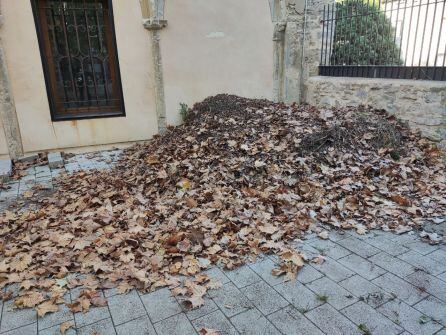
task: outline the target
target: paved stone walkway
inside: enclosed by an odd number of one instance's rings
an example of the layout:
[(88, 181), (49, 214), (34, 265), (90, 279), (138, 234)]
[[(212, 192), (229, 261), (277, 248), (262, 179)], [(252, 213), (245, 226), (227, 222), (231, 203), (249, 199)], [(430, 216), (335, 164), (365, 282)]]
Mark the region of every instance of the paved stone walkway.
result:
[[(214, 267), (206, 271), (210, 276), (218, 279), (223, 285), (220, 289), (209, 292), (204, 306), (199, 309), (190, 311), (185, 309), (180, 300), (172, 297), (166, 288), (147, 294), (140, 294), (135, 291), (125, 295), (115, 295), (114, 290), (106, 290), (102, 293), (108, 298), (108, 307), (93, 308), (85, 314), (73, 314), (66, 308), (38, 319), (35, 310), (11, 310), (12, 301), (0, 304), (0, 335), (45, 335), (60, 334), (60, 324), (73, 319), (76, 329), (67, 330), (66, 335), (113, 335), (183, 335), (196, 334), (203, 328), (215, 329), (220, 334), (249, 334), (344, 335), (348, 334), (419, 335), (429, 334), (446, 335), (446, 244), (432, 246), (421, 241), (416, 234), (398, 235), (377, 231), (362, 237), (349, 231), (342, 235), (332, 231), (327, 241), (310, 235), (306, 241), (296, 242), (295, 247), (306, 252), (308, 256), (326, 255), (326, 261), (320, 265), (308, 264), (299, 272), (297, 281), (283, 283), (282, 279), (271, 275), (271, 271), (275, 266), (276, 256), (263, 256), (254, 262), (229, 273)], [(11, 189), (0, 192), (0, 201), (7, 202), (34, 184), (42, 184), (52, 187), (52, 178), (60, 174), (61, 170), (51, 170), (47, 167), (29, 168), (29, 174), (17, 182), (11, 183)], [(66, 162), (65, 169), (69, 172), (81, 169), (108, 168), (119, 154), (119, 150), (92, 156), (79, 154)], [(80, 292), (79, 288), (71, 291), (67, 299), (75, 299)]]

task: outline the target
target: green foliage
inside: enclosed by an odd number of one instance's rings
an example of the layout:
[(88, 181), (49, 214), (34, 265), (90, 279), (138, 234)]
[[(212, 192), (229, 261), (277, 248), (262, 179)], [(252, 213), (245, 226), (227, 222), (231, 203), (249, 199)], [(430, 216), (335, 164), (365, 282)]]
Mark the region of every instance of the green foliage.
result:
[(384, 14), (378, 12), (384, 8), (379, 6), (379, 0), (347, 0), (340, 3), (336, 3), (336, 21), (333, 39), (334, 44), (331, 59), (331, 64), (336, 65), (402, 65), (399, 48), (395, 43), (395, 30), (392, 26), (390, 21)]
[(364, 335), (372, 335), (371, 331), (368, 328), (365, 324), (360, 324), (359, 323), (358, 328)]
[(182, 120), (185, 121), (187, 117), (189, 110), (189, 108), (187, 104), (185, 103), (180, 103), (180, 108), (179, 110)]
[(328, 297), (327, 295), (323, 295), (317, 294), (316, 296), (317, 300), (318, 300), (325, 303), (328, 301)]

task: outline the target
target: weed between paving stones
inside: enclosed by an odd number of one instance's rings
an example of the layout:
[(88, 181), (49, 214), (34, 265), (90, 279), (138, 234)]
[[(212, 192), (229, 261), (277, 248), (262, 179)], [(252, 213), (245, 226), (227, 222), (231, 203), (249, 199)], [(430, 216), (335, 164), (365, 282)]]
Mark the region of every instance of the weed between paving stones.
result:
[[(168, 130), (165, 135), (156, 137), (145, 145), (136, 145), (124, 151), (119, 162), (111, 171), (91, 171), (62, 176), (53, 195), (38, 199), (39, 208), (3, 212), (0, 221), (0, 287), (18, 282), (21, 290), (14, 303), (18, 307), (36, 307), (40, 315), (55, 311), (67, 289), (82, 286), (84, 291), (69, 306), (73, 312), (86, 311), (91, 307), (107, 304), (99, 293), (100, 289), (116, 287), (121, 294), (135, 288), (146, 292), (164, 286), (171, 287), (173, 295), (181, 295), (192, 308), (203, 305), (203, 294), (219, 285), (200, 272), (213, 264), (232, 269), (262, 253), (275, 252), (282, 262), (272, 273), (292, 279), (308, 259), (304, 254), (288, 246), (288, 242), (303, 237), (309, 229), (325, 237), (324, 227), (339, 229), (354, 229), (362, 235), (373, 229), (391, 230), (400, 233), (421, 226), (425, 220), (444, 216), (446, 206), (445, 163), (441, 158), (444, 154), (428, 141), (409, 131), (407, 127), (383, 112), (364, 108), (321, 110), (307, 106), (287, 106), (263, 100), (251, 100), (228, 95), (218, 95), (195, 105), (188, 113), (185, 124)], [(191, 278), (181, 282), (180, 276)]]

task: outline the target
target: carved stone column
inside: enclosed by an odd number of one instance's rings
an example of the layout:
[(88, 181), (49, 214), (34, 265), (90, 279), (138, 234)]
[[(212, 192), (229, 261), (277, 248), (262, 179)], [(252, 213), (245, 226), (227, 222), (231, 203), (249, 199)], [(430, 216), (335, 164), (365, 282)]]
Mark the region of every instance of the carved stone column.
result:
[(167, 22), (164, 18), (164, 0), (140, 0), (143, 18), (143, 27), (150, 31), (152, 48), (152, 59), (154, 67), (155, 77), (155, 100), (158, 123), (158, 131), (161, 133), (165, 132), (167, 124), (166, 123), (166, 111), (163, 74), (162, 58), (160, 44), (160, 33), (159, 31), (167, 26)]
[[(5, 136), (10, 158), (15, 159), (23, 155), (23, 148), (21, 138), (20, 130), (15, 107), (10, 84), (7, 66), (1, 38), (0, 39), (0, 117), (2, 121)], [(1, 1), (0, 3), (0, 29), (2, 28), (3, 18), (1, 8)]]

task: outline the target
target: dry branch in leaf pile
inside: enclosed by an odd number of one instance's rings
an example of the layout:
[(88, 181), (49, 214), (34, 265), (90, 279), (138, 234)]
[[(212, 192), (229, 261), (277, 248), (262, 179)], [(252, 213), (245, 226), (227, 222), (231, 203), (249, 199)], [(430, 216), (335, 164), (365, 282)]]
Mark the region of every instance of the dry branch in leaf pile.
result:
[[(169, 285), (174, 295), (181, 295), (192, 308), (203, 305), (203, 294), (219, 285), (200, 273), (214, 263), (231, 270), (264, 252), (277, 252), (282, 262), (273, 273), (292, 279), (307, 260), (304, 254), (288, 246), (288, 242), (304, 237), (308, 230), (316, 231), (322, 239), (328, 235), (321, 227), (326, 226), (336, 229), (354, 229), (362, 235), (373, 229), (391, 230), (400, 233), (423, 225), (426, 220), (443, 217), (446, 211), (445, 165), (444, 153), (386, 113), (365, 108), (321, 110), (307, 106), (286, 106), (263, 100), (252, 100), (226, 95), (217, 95), (195, 105), (189, 113), (186, 122), (143, 145), (137, 145), (125, 150), (118, 164), (110, 171), (90, 171), (61, 176), (56, 193), (38, 200), (38, 208), (3, 212), (0, 221), (0, 286), (17, 283), (21, 289), (15, 300), (16, 307), (35, 307), (40, 315), (55, 311), (67, 289), (82, 285), (84, 289), (69, 306), (75, 312), (87, 311), (92, 306), (104, 306), (106, 302), (99, 293), (100, 289), (115, 287), (122, 294), (134, 288), (146, 291)], [(180, 283), (179, 275), (189, 276), (186, 281)], [(12, 296), (7, 290), (4, 299)], [(320, 256), (314, 262), (324, 262)]]

